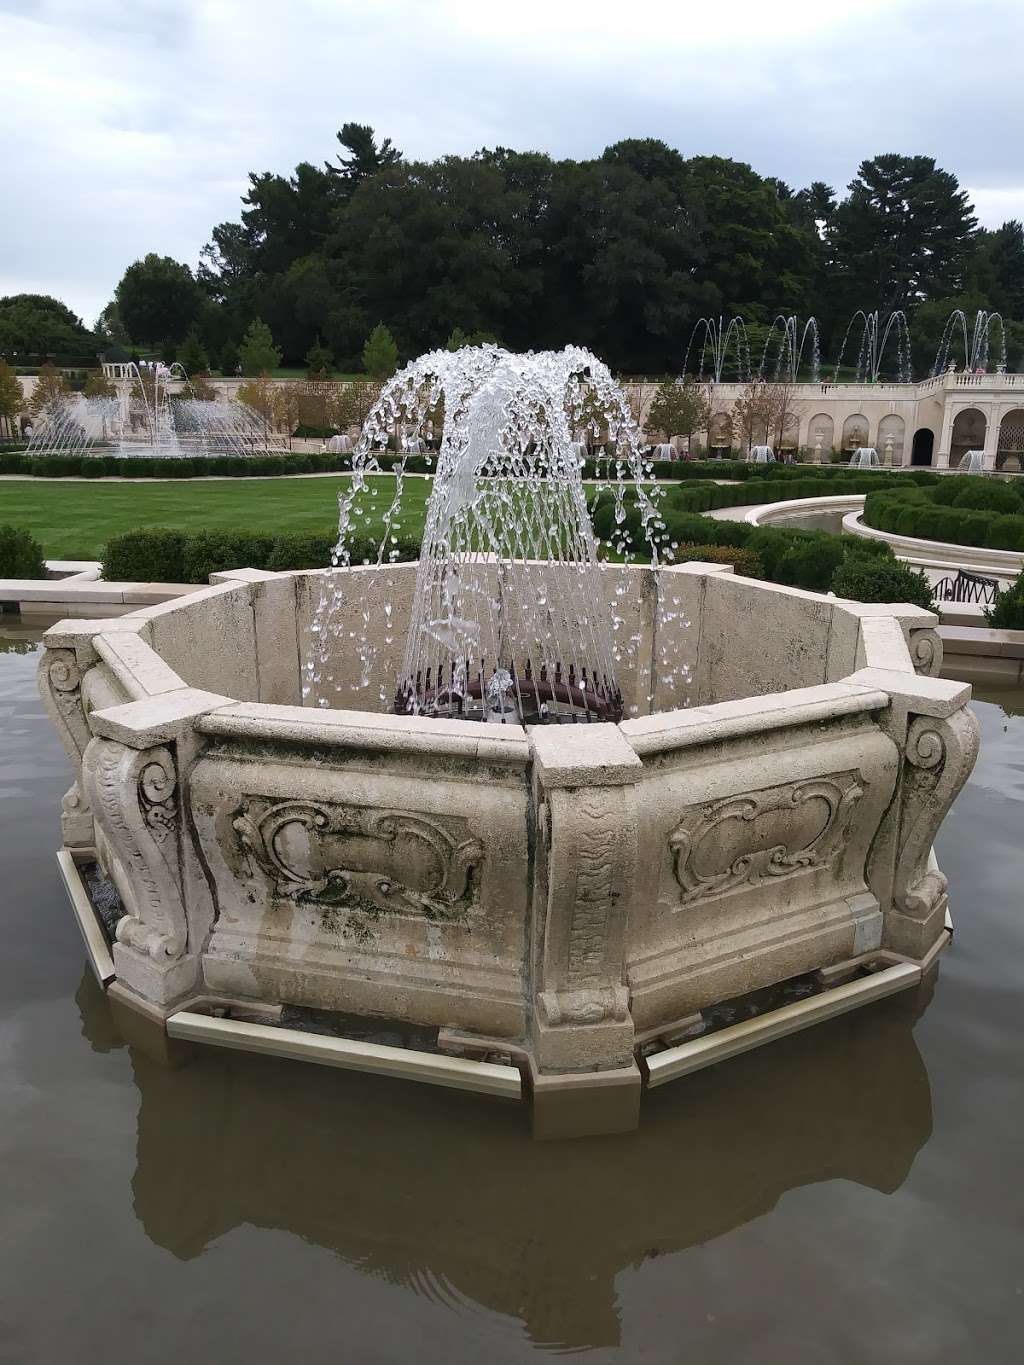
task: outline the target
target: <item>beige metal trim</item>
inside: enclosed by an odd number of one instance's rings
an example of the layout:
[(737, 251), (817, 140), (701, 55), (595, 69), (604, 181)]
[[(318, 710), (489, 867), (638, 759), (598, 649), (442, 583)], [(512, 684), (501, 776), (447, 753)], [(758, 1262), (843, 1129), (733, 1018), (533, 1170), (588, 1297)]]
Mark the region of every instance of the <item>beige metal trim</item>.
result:
[(649, 1087), (656, 1086), (724, 1060), (917, 984), (921, 978), (921, 967), (910, 963), (900, 963), (818, 995), (649, 1056), (645, 1060)]
[(100, 985), (104, 989), (117, 977), (109, 946), (72, 855), (67, 849), (60, 849), (56, 856), (61, 875), (80, 931), (84, 941), (90, 965)]
[(166, 1027), (169, 1037), (279, 1056), (324, 1065), (394, 1076), (399, 1078), (519, 1100), (522, 1096), (522, 1080), (517, 1068), (347, 1039), (180, 1011), (168, 1017)]

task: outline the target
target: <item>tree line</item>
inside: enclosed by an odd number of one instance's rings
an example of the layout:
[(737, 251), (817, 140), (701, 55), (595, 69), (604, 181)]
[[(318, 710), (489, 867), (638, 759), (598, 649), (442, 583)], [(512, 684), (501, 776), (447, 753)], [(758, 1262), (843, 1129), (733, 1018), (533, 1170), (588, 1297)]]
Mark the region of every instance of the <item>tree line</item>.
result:
[[(543, 153), (498, 148), (428, 161), (412, 161), (365, 125), (346, 123), (337, 135), (339, 152), (325, 163), (302, 162), (290, 176), (253, 171), (238, 219), (216, 225), (197, 269), (152, 253), (129, 267), (95, 326), (101, 346), (159, 346), (229, 374), (237, 371), (258, 327), (264, 369), (304, 365), (313, 373), (363, 371), (366, 340), (380, 327), (402, 360), (457, 338), (491, 337), (514, 349), (588, 345), (620, 373), (678, 373), (690, 331), (700, 315), (741, 315), (756, 328), (780, 313), (817, 316), (824, 355), (835, 357), (850, 315), (858, 308), (907, 311), (915, 340), (915, 373), (927, 372), (949, 310), (995, 309), (1014, 322), (1024, 321), (1024, 227), (1015, 219), (994, 230), (979, 229), (967, 192), (930, 157), (884, 154), (864, 161), (842, 195), (821, 181), (797, 189), (741, 163), (713, 155), (689, 158), (655, 138), (621, 140), (590, 160), (557, 160)], [(1011, 363), (1016, 363), (1024, 332), (1010, 326)], [(11, 344), (0, 300), (0, 354)]]

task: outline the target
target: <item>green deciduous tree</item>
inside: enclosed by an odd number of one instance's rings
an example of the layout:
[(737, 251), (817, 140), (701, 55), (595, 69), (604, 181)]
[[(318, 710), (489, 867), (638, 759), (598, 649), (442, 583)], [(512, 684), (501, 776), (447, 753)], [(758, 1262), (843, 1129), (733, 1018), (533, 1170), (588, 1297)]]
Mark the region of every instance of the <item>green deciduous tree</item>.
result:
[(135, 343), (180, 342), (198, 318), (202, 305), (202, 293), (189, 267), (166, 256), (149, 253), (142, 259), (129, 266), (115, 290), (115, 301), (122, 324)]
[(72, 354), (86, 355), (95, 354), (96, 338), (83, 325), (80, 319), (65, 305), (49, 295), (20, 294), (0, 298), (0, 354), (10, 359), (15, 356)]
[(116, 386), (107, 378), (102, 369), (94, 369), (89, 371), (86, 376), (82, 392), (85, 397), (97, 397), (112, 398), (116, 396)]
[(689, 442), (696, 431), (707, 430), (711, 414), (711, 403), (708, 385), (699, 383), (688, 377), (680, 380), (666, 380), (659, 387), (647, 415), (646, 427), (648, 432), (662, 432), (668, 441), (675, 435), (685, 436)]
[(363, 347), (362, 360), (364, 370), (372, 379), (382, 380), (394, 374), (398, 364), (398, 350), (390, 331), (384, 324), (378, 324), (372, 330)]
[(274, 344), (270, 327), (257, 317), (249, 326), (245, 333), (239, 351), (243, 375), (254, 376), (268, 373), (280, 364), (281, 354)]

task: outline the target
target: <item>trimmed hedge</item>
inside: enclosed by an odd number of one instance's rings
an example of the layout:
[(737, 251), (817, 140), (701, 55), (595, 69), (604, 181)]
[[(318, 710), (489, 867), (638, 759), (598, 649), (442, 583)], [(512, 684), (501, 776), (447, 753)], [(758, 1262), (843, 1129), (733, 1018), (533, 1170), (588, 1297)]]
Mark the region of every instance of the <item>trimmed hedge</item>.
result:
[(46, 570), (40, 544), (28, 531), (9, 525), (0, 525), (0, 578), (46, 578)]
[(732, 565), (737, 573), (743, 576), (758, 578), (764, 578), (763, 564), (758, 554), (750, 549), (709, 544), (685, 544), (680, 546), (671, 554), (672, 562), (678, 564), (693, 561), (698, 561)]
[[(347, 473), (351, 471), (352, 454), (333, 454), (326, 452), (285, 453), (280, 455), (224, 456), (165, 458), (146, 456), (87, 455), (83, 456), (44, 455), (29, 456), (22, 450), (0, 451), (0, 473), (52, 478), (70, 477), (99, 478), (103, 477), (185, 479), (204, 477), (276, 477), (306, 473)], [(431, 473), (436, 465), (433, 456), (405, 456), (405, 470), (412, 473)], [(382, 471), (392, 470), (402, 457), (382, 452), (377, 458)]]
[(1024, 630), (1024, 571), (1008, 588), (997, 593), (992, 606), (986, 609), (985, 614), (990, 625), (994, 628), (1017, 630)]
[[(246, 567), (276, 571), (323, 568), (330, 564), (337, 532), (308, 533), (304, 532), (278, 535), (227, 531), (187, 533), (167, 528), (141, 528), (110, 539), (103, 551), (103, 577), (109, 581), (139, 581), (207, 583), (211, 573)], [(367, 537), (356, 538), (350, 544), (351, 563), (375, 562), (379, 543)], [(415, 560), (419, 554), (419, 539), (400, 538), (393, 548), (397, 562)]]
[(890, 487), (867, 494), (863, 516), (864, 523), (877, 530), (914, 538), (988, 548), (1024, 551), (1024, 499), (1015, 487), (980, 478), (948, 477), (936, 488)]
[(924, 573), (913, 569), (894, 558), (886, 560), (875, 557), (853, 555), (846, 558), (838, 565), (831, 581), (831, 590), (838, 596), (862, 602), (892, 603), (897, 602), (910, 603), (930, 610), (934, 607), (933, 591)]

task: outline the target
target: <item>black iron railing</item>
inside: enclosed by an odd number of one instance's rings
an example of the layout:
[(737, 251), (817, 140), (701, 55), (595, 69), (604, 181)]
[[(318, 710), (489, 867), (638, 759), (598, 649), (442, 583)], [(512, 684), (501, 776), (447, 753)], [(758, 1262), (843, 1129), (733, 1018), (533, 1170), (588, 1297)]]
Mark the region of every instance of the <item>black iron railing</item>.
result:
[(999, 588), (998, 580), (960, 569), (955, 576), (946, 576), (934, 584), (934, 594), (937, 600), (958, 603), (975, 603), (991, 605)]

